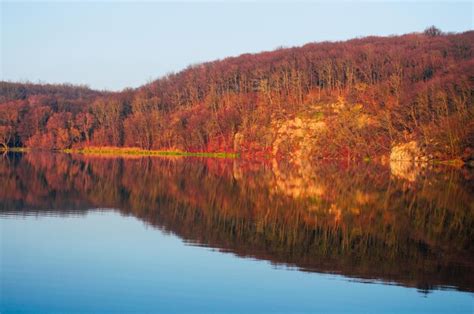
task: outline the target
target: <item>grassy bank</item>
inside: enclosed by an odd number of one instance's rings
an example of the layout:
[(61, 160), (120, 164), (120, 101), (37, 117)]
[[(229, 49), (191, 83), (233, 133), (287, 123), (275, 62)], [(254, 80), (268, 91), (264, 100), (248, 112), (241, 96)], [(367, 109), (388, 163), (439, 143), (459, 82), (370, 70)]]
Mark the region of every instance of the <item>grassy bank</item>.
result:
[(195, 152), (175, 151), (147, 150), (139, 148), (129, 147), (87, 147), (80, 149), (65, 149), (60, 151), (67, 153), (73, 153), (91, 155), (125, 155), (148, 156), (167, 156), (200, 157), (223, 158), (236, 158), (240, 155), (236, 153), (218, 152)]
[(0, 152), (25, 152), (30, 151), (30, 149), (25, 147), (10, 147), (6, 148), (4, 147), (0, 147)]

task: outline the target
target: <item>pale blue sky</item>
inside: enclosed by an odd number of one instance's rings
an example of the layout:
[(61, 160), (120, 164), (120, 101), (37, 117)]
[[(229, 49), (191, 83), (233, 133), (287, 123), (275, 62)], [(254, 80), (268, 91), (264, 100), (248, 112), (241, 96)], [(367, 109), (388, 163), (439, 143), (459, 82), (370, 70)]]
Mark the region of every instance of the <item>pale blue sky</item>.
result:
[(59, 83), (88, 84), (91, 88), (117, 90), (127, 87), (135, 87), (170, 72), (176, 72), (191, 64), (252, 52), (271, 50), (279, 46), (296, 46), (310, 42), (328, 40), (342, 40), (360, 36), (399, 34), (423, 30), (430, 25), (435, 25), (445, 31), (459, 32), (473, 29), (473, 2), (384, 2), (380, 1), (364, 2), (260, 2), (237, 2), (179, 3), (145, 2), (140, 3), (124, 2), (53, 2), (49, 3), (27, 2), (22, 3), (1, 1), (1, 69), (2, 79), (16, 81), (23, 80)]

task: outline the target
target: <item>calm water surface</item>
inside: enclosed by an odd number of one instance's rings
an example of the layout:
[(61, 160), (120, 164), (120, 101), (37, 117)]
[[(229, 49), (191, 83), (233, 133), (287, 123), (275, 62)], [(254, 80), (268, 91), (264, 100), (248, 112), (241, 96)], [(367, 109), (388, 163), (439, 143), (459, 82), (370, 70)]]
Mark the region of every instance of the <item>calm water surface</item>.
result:
[(255, 163), (239, 160), (87, 157), (61, 154), (30, 153), (8, 155), (0, 159), (0, 312), (101, 312), (278, 313), (351, 312), (372, 313), (389, 312), (472, 313), (474, 309), (474, 262), (473, 258), (474, 194), (472, 171), (446, 168), (423, 169), (399, 165), (386, 166), (347, 164), (300, 164), (296, 167), (275, 162)]

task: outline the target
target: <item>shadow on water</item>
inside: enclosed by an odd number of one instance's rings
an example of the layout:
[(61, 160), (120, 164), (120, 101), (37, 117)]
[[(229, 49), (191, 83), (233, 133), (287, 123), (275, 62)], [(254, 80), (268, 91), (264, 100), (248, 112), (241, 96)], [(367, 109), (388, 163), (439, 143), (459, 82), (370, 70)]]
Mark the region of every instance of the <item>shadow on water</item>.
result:
[(135, 216), (148, 224), (177, 235), (190, 245), (210, 247), (239, 256), (267, 260), (276, 265), (296, 268), (303, 271), (338, 274), (363, 282), (379, 282), (414, 287), (424, 294), (434, 289), (455, 289), (474, 292), (474, 253), (472, 248), (474, 224), (474, 192), (472, 171), (447, 168), (415, 169), (408, 175), (398, 168), (369, 164), (324, 163), (293, 166), (277, 162), (257, 163), (239, 160), (139, 157), (130, 158), (102, 157), (45, 153), (7, 154), (0, 161), (0, 215), (80, 215), (92, 210), (118, 210), (121, 214)]

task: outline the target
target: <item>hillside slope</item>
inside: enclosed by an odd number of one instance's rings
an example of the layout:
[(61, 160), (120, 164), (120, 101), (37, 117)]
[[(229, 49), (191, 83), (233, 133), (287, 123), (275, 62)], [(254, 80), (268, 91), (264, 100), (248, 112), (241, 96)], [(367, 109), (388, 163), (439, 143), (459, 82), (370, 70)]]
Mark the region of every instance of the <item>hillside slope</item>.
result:
[(192, 66), (176, 74), (169, 75), (136, 89), (113, 93), (95, 92), (82, 87), (24, 85), (4, 82), (0, 83), (0, 138), (4, 145), (54, 149), (91, 146), (116, 146), (139, 147), (143, 149), (240, 152), (244, 154), (261, 154), (277, 156), (331, 158), (369, 158), (391, 155), (400, 159), (431, 158), (436, 159), (473, 158), (474, 126), (474, 31), (457, 34), (441, 34), (432, 31), (389, 37), (370, 37), (342, 42), (311, 43), (301, 47), (244, 55)]

